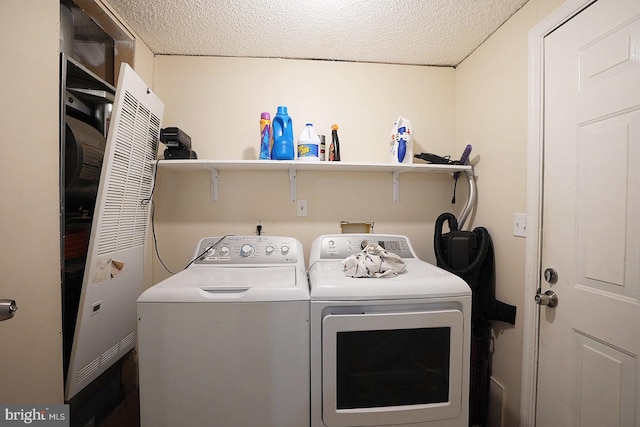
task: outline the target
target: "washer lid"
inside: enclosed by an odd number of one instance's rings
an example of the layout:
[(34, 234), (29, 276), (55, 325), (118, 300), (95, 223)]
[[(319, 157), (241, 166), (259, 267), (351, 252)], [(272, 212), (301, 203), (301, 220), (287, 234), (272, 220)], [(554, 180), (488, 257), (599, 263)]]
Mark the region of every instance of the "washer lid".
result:
[(417, 259), (405, 259), (406, 265), (406, 272), (394, 277), (380, 278), (352, 278), (344, 274), (342, 261), (315, 262), (309, 272), (309, 278), (312, 300), (352, 300), (395, 299), (439, 297), (462, 296), (471, 296), (471, 290), (465, 281), (459, 277), (435, 266)]
[(138, 298), (138, 302), (205, 302), (228, 301), (232, 300), (249, 302), (254, 301), (271, 301), (304, 300), (309, 299), (308, 283), (305, 274), (292, 266), (252, 267), (200, 267), (196, 266), (180, 272), (148, 289)]
[[(292, 266), (270, 267), (225, 267), (221, 268), (209, 267), (196, 267), (189, 269), (192, 274), (191, 281), (187, 286), (196, 286), (205, 288), (210, 287), (232, 287), (263, 288), (287, 288), (296, 287), (296, 268)], [(171, 283), (167, 283), (162, 286), (176, 286)], [(185, 276), (180, 280), (184, 282)]]

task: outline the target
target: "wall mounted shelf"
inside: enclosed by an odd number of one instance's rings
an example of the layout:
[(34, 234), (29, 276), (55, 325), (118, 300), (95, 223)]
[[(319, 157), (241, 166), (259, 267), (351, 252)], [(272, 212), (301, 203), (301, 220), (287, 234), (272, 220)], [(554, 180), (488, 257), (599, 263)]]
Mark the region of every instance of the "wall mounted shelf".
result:
[(386, 172), (392, 175), (392, 193), (394, 202), (399, 201), (399, 178), (402, 173), (446, 173), (453, 174), (460, 171), (466, 176), (470, 186), (470, 193), (459, 222), (461, 228), (475, 202), (476, 194), (475, 179), (472, 166), (466, 165), (416, 164), (368, 163), (338, 162), (311, 162), (264, 160), (215, 160), (187, 159), (183, 160), (159, 160), (157, 166), (162, 169), (185, 172), (204, 169), (210, 171), (211, 189), (211, 196), (214, 203), (218, 200), (219, 170), (274, 171), (286, 171), (289, 176), (290, 198), (292, 202), (297, 200), (297, 171), (339, 172)]

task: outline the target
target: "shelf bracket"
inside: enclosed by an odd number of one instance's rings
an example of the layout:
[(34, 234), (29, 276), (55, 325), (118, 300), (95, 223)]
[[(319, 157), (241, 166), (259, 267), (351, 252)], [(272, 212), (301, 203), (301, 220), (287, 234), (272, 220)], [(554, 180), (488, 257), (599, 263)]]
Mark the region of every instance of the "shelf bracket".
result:
[(290, 198), (292, 202), (297, 200), (297, 184), (296, 169), (294, 165), (290, 165), (292, 166), (289, 166), (289, 178), (290, 194)]
[(463, 171), (466, 177), (469, 184), (469, 195), (467, 201), (464, 206), (458, 221), (459, 229), (462, 230), (465, 223), (471, 211), (476, 204), (477, 198), (477, 190), (474, 172), (473, 169)]
[(218, 169), (212, 166), (209, 165), (205, 166), (209, 171), (210, 172), (211, 192), (211, 196), (213, 203), (217, 202), (218, 198), (218, 188), (219, 176)]
[(399, 176), (400, 172), (395, 170), (392, 174), (392, 185), (393, 201), (395, 202), (399, 202)]
[(400, 174), (410, 172), (415, 168), (412, 167), (410, 168), (406, 168), (402, 170), (397, 170), (393, 171), (392, 176), (392, 185), (393, 201), (395, 202), (399, 202), (400, 197), (399, 190), (400, 192), (399, 186), (400, 182), (399, 178)]

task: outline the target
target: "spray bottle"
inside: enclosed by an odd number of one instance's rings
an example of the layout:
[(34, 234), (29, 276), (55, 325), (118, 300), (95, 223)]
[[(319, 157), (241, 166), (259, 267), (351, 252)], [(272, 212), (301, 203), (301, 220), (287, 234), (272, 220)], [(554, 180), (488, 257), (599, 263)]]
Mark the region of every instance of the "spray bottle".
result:
[(411, 163), (413, 158), (413, 146), (412, 139), (413, 129), (410, 120), (401, 116), (396, 121), (391, 132), (391, 146), (390, 151), (392, 163)]

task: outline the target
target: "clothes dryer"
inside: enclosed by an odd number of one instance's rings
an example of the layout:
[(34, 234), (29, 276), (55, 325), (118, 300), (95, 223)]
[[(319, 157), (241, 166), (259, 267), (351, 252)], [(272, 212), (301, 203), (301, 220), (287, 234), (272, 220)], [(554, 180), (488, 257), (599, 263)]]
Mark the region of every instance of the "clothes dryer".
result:
[(295, 238), (266, 236), (228, 236), (204, 238), (198, 243), (193, 262), (188, 268), (146, 290), (138, 299), (140, 402), (142, 427), (172, 426), (245, 427), (265, 426), (274, 427), (298, 427), (309, 425), (309, 291), (302, 246)]
[[(457, 276), (421, 260), (417, 257), (408, 238), (400, 235), (342, 234), (320, 236), (312, 244), (309, 261), (309, 281), (311, 289), (311, 427), (367, 426), (468, 427), (468, 417), (471, 291), (466, 283)], [(344, 259), (363, 250), (371, 241), (400, 256), (407, 270), (394, 277), (372, 278), (347, 277), (342, 269)]]

